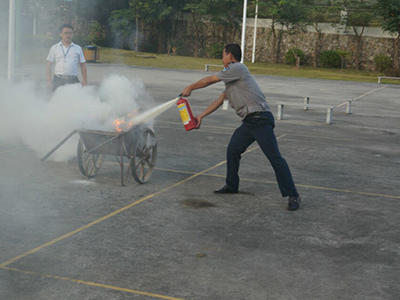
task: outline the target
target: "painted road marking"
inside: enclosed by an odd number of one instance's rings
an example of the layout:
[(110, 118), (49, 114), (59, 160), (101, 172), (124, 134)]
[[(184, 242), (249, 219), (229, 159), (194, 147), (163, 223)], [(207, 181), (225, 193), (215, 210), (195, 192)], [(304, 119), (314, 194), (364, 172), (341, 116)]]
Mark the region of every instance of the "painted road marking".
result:
[[(67, 238), (88, 228), (103, 221), (145, 201), (150, 198), (154, 197), (161, 194), (190, 180), (206, 173), (226, 163), (226, 160), (225, 160), (209, 168), (197, 173), (192, 175), (187, 178), (176, 183), (159, 191), (145, 197), (111, 213), (90, 223), (68, 233), (57, 238), (20, 255), (13, 258), (1, 264), (0, 268), (5, 269), (9, 265), (31, 254), (33, 254), (41, 250), (58, 242)], [(259, 148), (257, 145), (256, 147), (249, 149), (244, 154), (248, 153), (254, 150)], [(278, 140), (287, 134), (277, 137)], [(10, 270), (13, 268), (9, 268)]]
[[(296, 183), (297, 188), (298, 187), (303, 187), (307, 188), (323, 190), (339, 192), (356, 194), (374, 196), (388, 198), (396, 199), (400, 199), (400, 196), (389, 195), (383, 194), (373, 193), (358, 191), (340, 189), (327, 187), (316, 186), (300, 184)], [(277, 181), (270, 181), (257, 179), (253, 179), (244, 177), (240, 177), (241, 182), (242, 181), (247, 181), (264, 183), (277, 185)], [(184, 174), (193, 174), (193, 172), (176, 170), (171, 169), (157, 168), (156, 169), (158, 170), (170, 172), (172, 172)], [(227, 176), (223, 175), (213, 174), (204, 173), (206, 174), (202, 174), (202, 176), (215, 177), (220, 178), (224, 178)]]
[[(210, 171), (226, 163), (226, 160), (225, 160), (211, 167), (200, 172), (194, 174), (188, 177), (187, 178), (154, 193), (144, 197), (138, 200), (107, 215), (79, 228), (39, 246), (25, 253), (15, 257), (1, 264), (0, 268), (3, 268), (27, 256), (45, 248), (67, 238), (88, 228), (122, 212), (147, 200), (151, 198), (161, 194), (190, 180)], [(245, 152), (244, 154), (252, 151), (260, 147), (257, 146)]]
[(44, 277), (48, 278), (55, 279), (72, 282), (86, 285), (104, 288), (109, 289), (126, 292), (136, 294), (152, 297), (161, 299), (174, 300), (186, 300), (184, 299), (172, 297), (141, 291), (125, 288), (118, 287), (109, 285), (92, 282), (65, 277), (52, 275), (41, 273), (30, 271), (23, 270), (15, 268), (5, 267), (1, 267), (0, 269), (12, 271), (25, 274)]
[[(64, 277), (45, 274), (8, 267), (7, 266), (27, 256), (47, 247), (67, 238), (90, 227), (122, 212), (145, 201), (150, 198), (154, 197), (195, 178), (201, 176), (226, 177), (222, 175), (209, 174), (208, 172), (216, 168), (225, 164), (226, 160), (198, 173), (194, 173), (184, 171), (165, 169), (163, 170), (191, 175), (191, 176), (159, 191), (145, 197), (111, 213), (88, 224), (79, 228), (31, 250), (21, 255), (15, 257), (1, 264), (0, 269), (33, 275), (73, 282), (82, 284), (132, 293), (161, 299), (178, 300), (185, 300), (177, 298), (130, 289), (80, 280)], [(297, 186), (332, 191), (358, 194), (400, 199), (400, 197), (396, 196), (378, 194), (361, 192), (357, 191), (345, 190), (323, 187), (296, 184)], [(249, 179), (247, 178), (241, 178), (244, 180), (267, 183), (272, 184), (276, 184), (276, 182), (270, 181)], [(251, 152), (259, 148), (259, 145), (246, 151), (244, 154)], [(277, 137), (278, 140), (287, 134)], [(162, 170), (161, 168), (155, 168)]]
[(386, 85), (384, 86), (383, 86), (379, 88), (377, 88), (366, 93), (359, 96), (355, 98), (353, 98), (353, 100), (357, 100), (367, 95), (379, 90), (383, 89), (387, 87), (387, 85)]

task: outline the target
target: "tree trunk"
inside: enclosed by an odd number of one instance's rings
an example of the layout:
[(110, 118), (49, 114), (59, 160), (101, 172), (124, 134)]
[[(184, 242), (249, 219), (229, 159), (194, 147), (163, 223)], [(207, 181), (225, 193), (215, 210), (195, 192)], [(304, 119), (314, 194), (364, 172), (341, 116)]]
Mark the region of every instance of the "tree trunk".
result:
[(319, 47), (321, 36), (321, 32), (316, 29), (317, 30), (316, 37), (314, 41), (314, 54), (313, 63), (313, 67), (317, 67), (317, 63), (319, 55)]
[(163, 41), (162, 37), (162, 33), (160, 32), (159, 31), (158, 38), (158, 53), (161, 54), (162, 52), (162, 41)]
[(139, 19), (137, 15), (135, 19), (136, 23), (136, 27), (135, 31), (136, 29), (135, 36), (135, 50), (136, 52), (138, 51), (138, 47), (139, 31)]
[(359, 70), (360, 68), (360, 63), (361, 45), (361, 41), (364, 30), (364, 27), (362, 27), (362, 29), (360, 33), (359, 34), (355, 26), (353, 26), (353, 29), (355, 33), (356, 37), (356, 41), (355, 58), (355, 69)]
[(272, 34), (272, 62), (275, 63), (276, 63), (276, 40), (277, 40), (275, 28), (275, 23), (273, 19), (272, 22), (271, 28)]
[(295, 58), (296, 62), (296, 68), (299, 69), (300, 69), (300, 58), (297, 53), (296, 50), (298, 48), (294, 47), (292, 48), (292, 52)]
[(358, 35), (356, 38), (356, 42), (355, 57), (355, 69), (359, 70), (360, 68), (360, 53), (361, 43), (361, 39)]
[(400, 34), (400, 30), (399, 30), (397, 38), (395, 39), (394, 46), (394, 65), (397, 70), (400, 66), (399, 59), (399, 50)]
[(196, 29), (195, 42), (194, 57), (197, 58), (199, 54), (199, 29)]
[(195, 30), (195, 42), (194, 57), (197, 59), (199, 50), (198, 52), (199, 37), (199, 33), (200, 29), (199, 30), (199, 25), (196, 18), (196, 14), (192, 12), (192, 17)]
[(300, 67), (300, 57), (297, 52), (298, 47), (297, 42), (297, 41), (293, 35), (292, 34), (292, 39), (291, 41), (294, 46), (292, 48), (292, 52), (295, 58), (296, 66), (296, 67), (299, 71)]
[[(231, 32), (230, 43), (233, 43), (236, 35), (236, 28), (235, 23), (231, 20), (230, 19), (231, 27)], [(242, 55), (244, 55), (244, 49), (242, 49)]]

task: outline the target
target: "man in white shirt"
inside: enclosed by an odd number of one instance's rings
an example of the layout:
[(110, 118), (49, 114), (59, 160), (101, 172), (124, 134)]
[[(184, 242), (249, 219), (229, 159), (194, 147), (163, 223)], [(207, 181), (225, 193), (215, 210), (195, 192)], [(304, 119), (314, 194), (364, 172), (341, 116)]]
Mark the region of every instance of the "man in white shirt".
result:
[[(72, 43), (73, 31), (72, 25), (65, 24), (60, 27), (60, 33), (61, 41), (51, 47), (47, 59), (46, 71), (47, 83), (47, 87), (51, 90), (55, 91), (60, 86), (67, 84), (79, 83), (78, 74), (78, 66), (80, 65), (82, 76), (82, 85), (87, 86), (87, 76), (86, 61), (81, 47), (79, 45)], [(52, 67), (54, 63), (54, 77), (52, 80)]]

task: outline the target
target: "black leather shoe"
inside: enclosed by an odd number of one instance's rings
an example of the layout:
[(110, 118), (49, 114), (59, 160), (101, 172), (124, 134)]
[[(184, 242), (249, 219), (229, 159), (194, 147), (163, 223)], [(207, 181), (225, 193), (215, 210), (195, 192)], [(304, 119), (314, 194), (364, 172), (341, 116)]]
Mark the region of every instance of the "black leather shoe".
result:
[(288, 210), (290, 211), (294, 211), (298, 209), (299, 207), (299, 203), (300, 205), (301, 200), (300, 196), (291, 196), (289, 197)]
[(238, 191), (233, 190), (226, 185), (220, 189), (214, 190), (213, 192), (217, 194), (231, 194), (238, 193)]

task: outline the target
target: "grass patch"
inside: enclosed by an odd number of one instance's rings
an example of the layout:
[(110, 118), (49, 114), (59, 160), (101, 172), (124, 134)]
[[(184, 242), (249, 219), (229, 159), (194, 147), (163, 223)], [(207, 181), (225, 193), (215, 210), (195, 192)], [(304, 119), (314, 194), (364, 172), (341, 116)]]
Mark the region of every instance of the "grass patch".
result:
[(108, 48), (101, 48), (100, 57), (100, 62), (114, 64), (122, 64), (139, 66), (163, 68), (183, 69), (192, 70), (204, 70), (204, 64), (208, 63), (213, 64), (222, 64), (221, 59), (197, 58), (184, 56), (138, 52)]
[[(222, 65), (221, 59), (199, 58), (184, 56), (138, 52), (127, 50), (101, 47), (100, 50), (100, 58), (99, 63), (119, 64), (160, 68), (182, 69), (191, 70), (204, 70), (206, 64), (211, 64)], [(252, 74), (292, 77), (351, 81), (368, 82), (372, 82), (377, 83), (377, 76), (384, 76), (383, 73), (371, 71), (363, 71), (347, 69), (341, 70), (342, 69), (316, 68), (309, 66), (302, 66), (299, 71), (293, 66), (282, 64), (276, 64), (261, 62), (252, 63), (244, 61)], [(33, 52), (32, 51), (27, 55), (22, 55), (22, 64), (43, 63), (44, 65), (49, 49), (38, 49)], [(220, 71), (221, 67), (209, 66), (209, 73)], [(400, 81), (390, 80), (384, 83), (400, 84)]]
[[(121, 64), (140, 66), (163, 68), (183, 69), (192, 70), (204, 70), (205, 64), (211, 64), (222, 65), (221, 59), (201, 58), (174, 55), (137, 52), (126, 50), (107, 48), (101, 48), (100, 58), (100, 62), (104, 63)], [(252, 74), (292, 77), (298, 77), (319, 79), (342, 80), (349, 81), (372, 82), (377, 82), (377, 77), (382, 74), (378, 72), (344, 69), (343, 71), (340, 69), (316, 68), (309, 66), (302, 66), (299, 71), (293, 66), (282, 64), (276, 64), (261, 62), (252, 63), (244, 61)], [(222, 68), (210, 66), (210, 72), (217, 72)], [(151, 56), (155, 58), (146, 58), (146, 56)]]

